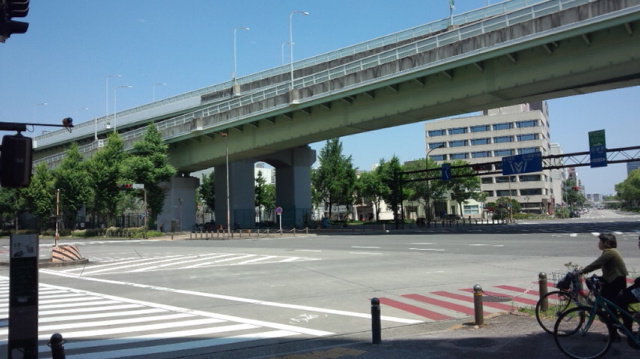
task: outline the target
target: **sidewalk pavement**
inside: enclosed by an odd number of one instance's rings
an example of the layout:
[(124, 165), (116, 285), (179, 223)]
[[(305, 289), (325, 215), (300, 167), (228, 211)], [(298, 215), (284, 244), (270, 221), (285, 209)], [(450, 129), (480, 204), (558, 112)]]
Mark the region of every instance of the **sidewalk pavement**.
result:
[[(553, 336), (543, 331), (533, 316), (516, 313), (504, 314), (485, 318), (485, 325), (481, 327), (473, 326), (473, 319), (435, 322), (386, 329), (382, 331), (382, 343), (372, 344), (371, 331), (336, 337), (294, 342), (265, 347), (193, 357), (200, 359), (208, 358), (227, 359), (237, 358), (270, 359), (422, 359), (477, 359), (536, 359), (567, 358), (556, 346)], [(624, 341), (614, 343), (605, 358), (640, 358), (640, 350), (633, 349)]]

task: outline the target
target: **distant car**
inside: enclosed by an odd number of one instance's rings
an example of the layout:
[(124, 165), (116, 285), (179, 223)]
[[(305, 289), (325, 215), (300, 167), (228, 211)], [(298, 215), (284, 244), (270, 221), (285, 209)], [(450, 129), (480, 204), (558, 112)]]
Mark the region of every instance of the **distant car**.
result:
[(580, 213), (577, 211), (571, 211), (569, 215), (570, 218), (578, 218), (580, 217)]
[(459, 215), (455, 214), (447, 214), (445, 217), (446, 220), (460, 220), (462, 219)]

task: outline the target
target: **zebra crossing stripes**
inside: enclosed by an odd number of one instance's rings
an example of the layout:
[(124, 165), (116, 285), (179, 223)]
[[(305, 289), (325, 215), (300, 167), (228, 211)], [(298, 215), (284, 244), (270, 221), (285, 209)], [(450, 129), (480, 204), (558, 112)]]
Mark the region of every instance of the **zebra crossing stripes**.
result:
[(90, 262), (90, 264), (85, 266), (57, 270), (60, 272), (72, 274), (80, 274), (87, 276), (117, 273), (131, 273), (148, 272), (164, 270), (175, 270), (200, 268), (220, 266), (243, 265), (250, 265), (272, 263), (283, 263), (320, 260), (319, 258), (287, 256), (262, 255), (239, 253), (208, 253), (210, 254), (187, 255), (167, 255), (158, 257), (142, 258), (129, 258), (120, 260), (105, 262)]
[[(438, 291), (429, 292), (425, 294), (412, 293), (399, 295), (397, 299), (385, 298), (379, 298), (381, 304), (394, 309), (410, 313), (424, 318), (429, 321), (438, 321), (457, 318), (462, 318), (475, 315), (472, 289), (459, 289), (458, 292)], [(492, 301), (488, 298), (483, 301), (483, 311), (485, 315), (512, 310), (517, 307), (533, 307), (537, 302), (539, 293), (523, 288), (505, 285), (499, 285), (493, 287), (506, 293), (498, 292), (484, 291), (484, 295), (497, 298), (499, 302)], [(459, 292), (467, 292), (466, 296)]]
[[(297, 336), (301, 338), (331, 335), (333, 333), (289, 325), (262, 321), (136, 300), (46, 284), (39, 284), (39, 316), (38, 351), (43, 358), (51, 350), (46, 344), (53, 333), (61, 333), (66, 341), (65, 346), (66, 358), (77, 359), (96, 359), (123, 358), (141, 355), (153, 355), (157, 358), (175, 357), (178, 351), (181, 356), (196, 352), (205, 348), (266, 339), (274, 339)], [(8, 300), (9, 282), (7, 277), (0, 277), (0, 318), (6, 318), (8, 314)], [(8, 341), (7, 320), (0, 320), (0, 352), (6, 352)]]

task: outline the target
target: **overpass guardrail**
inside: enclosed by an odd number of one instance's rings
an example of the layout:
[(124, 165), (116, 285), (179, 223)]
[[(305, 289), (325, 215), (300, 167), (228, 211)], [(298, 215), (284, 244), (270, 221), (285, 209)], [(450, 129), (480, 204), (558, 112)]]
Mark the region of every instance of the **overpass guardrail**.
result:
[[(576, 6), (571, 3), (584, 3), (584, 0), (511, 0), (494, 4), (478, 9), (455, 15), (450, 19), (442, 19), (391, 34), (294, 62), (294, 69), (301, 69), (365, 51), (444, 30), (451, 24), (458, 26), (482, 20), (545, 2), (558, 3), (562, 6)], [(158, 116), (166, 115), (198, 106), (202, 95), (231, 88), (234, 82), (241, 84), (249, 83), (289, 72), (289, 64), (276, 67), (196, 90), (115, 113), (121, 126), (137, 123)], [(112, 115), (108, 115), (78, 124), (74, 128), (73, 138), (85, 137), (97, 132), (104, 133), (106, 124), (112, 119)], [(68, 133), (62, 129), (35, 137), (36, 148), (45, 146), (69, 140)]]

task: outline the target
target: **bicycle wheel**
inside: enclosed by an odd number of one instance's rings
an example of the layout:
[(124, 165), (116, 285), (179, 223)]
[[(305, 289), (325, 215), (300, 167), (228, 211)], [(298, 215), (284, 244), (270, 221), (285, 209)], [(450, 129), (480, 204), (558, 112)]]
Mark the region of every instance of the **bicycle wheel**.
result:
[(602, 357), (608, 351), (612, 344), (612, 336), (613, 330), (605, 315), (590, 317), (590, 307), (576, 307), (568, 310), (561, 314), (556, 323), (554, 329), (554, 339), (559, 349), (568, 356), (574, 359), (594, 359)]
[[(537, 302), (535, 309), (535, 316), (540, 326), (548, 333), (553, 334), (554, 330), (554, 326), (559, 316), (571, 306), (571, 298), (568, 293), (561, 291), (554, 291), (546, 294)], [(546, 299), (547, 305), (547, 309), (543, 311), (543, 303)]]

